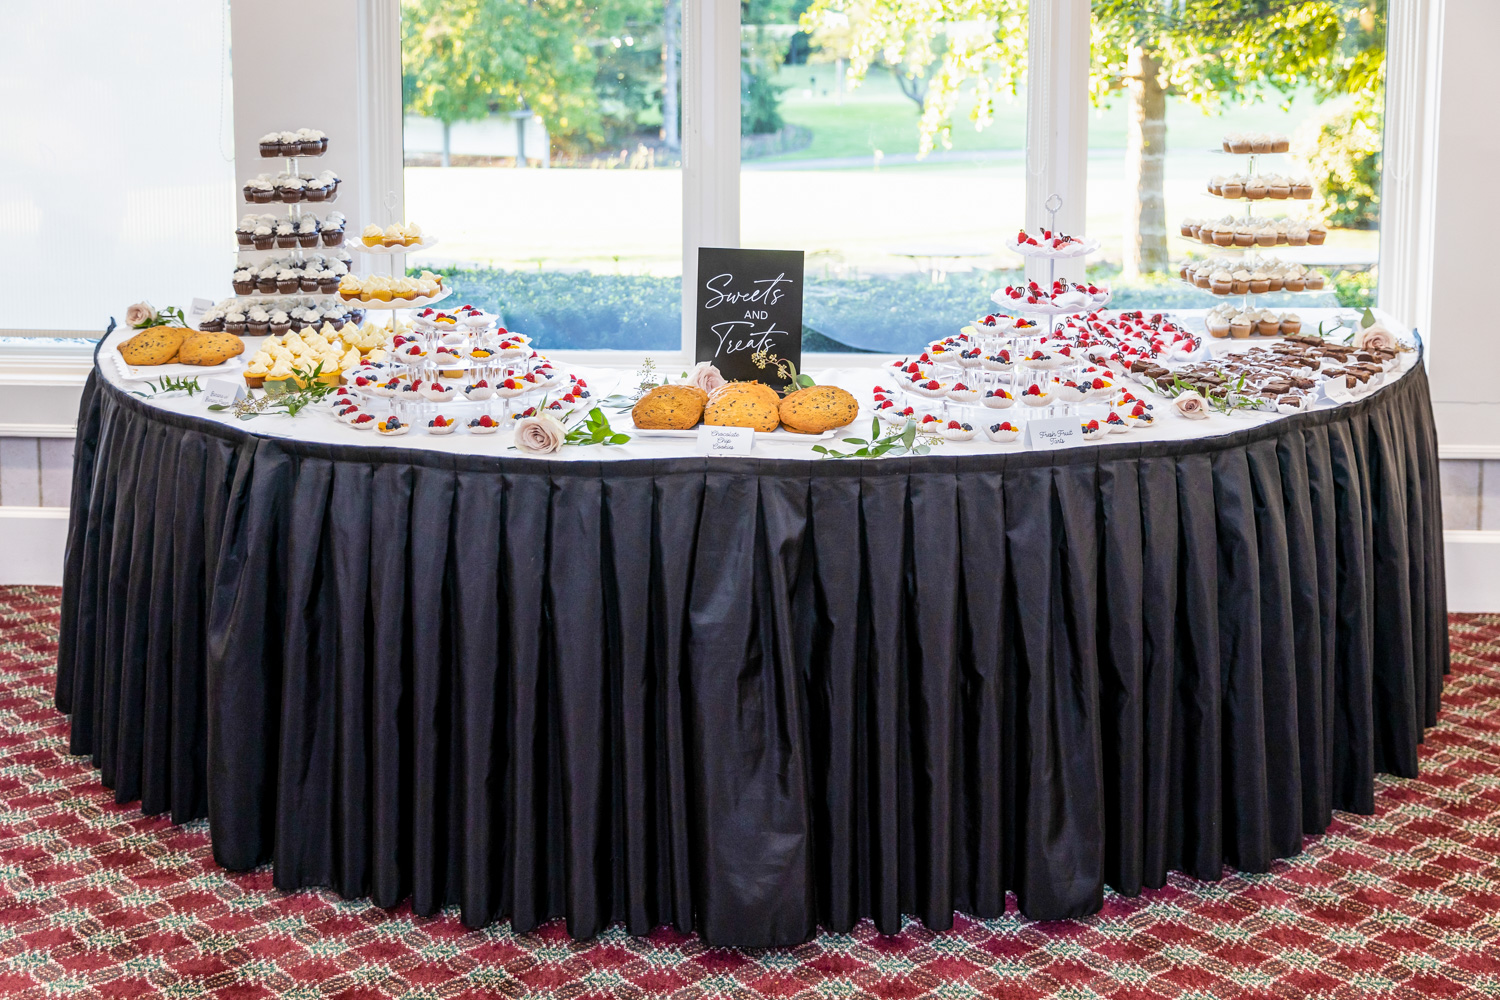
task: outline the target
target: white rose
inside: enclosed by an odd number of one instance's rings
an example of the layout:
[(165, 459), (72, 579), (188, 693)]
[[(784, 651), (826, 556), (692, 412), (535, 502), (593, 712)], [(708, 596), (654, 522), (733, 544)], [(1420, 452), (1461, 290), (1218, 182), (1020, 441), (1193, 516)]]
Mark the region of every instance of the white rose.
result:
[(1183, 417), (1191, 419), (1206, 419), (1210, 414), (1207, 403), (1203, 396), (1195, 391), (1187, 391), (1175, 398), (1173, 404), (1178, 414)]
[(710, 362), (701, 362), (688, 374), (686, 384), (697, 387), (707, 393), (711, 393), (727, 382), (718, 369)]
[(1355, 336), (1354, 343), (1357, 348), (1368, 350), (1377, 349), (1394, 351), (1398, 349), (1398, 343), (1394, 334), (1383, 323), (1378, 322), (1362, 329)]
[(561, 424), (550, 416), (543, 414), (518, 420), (514, 432), (513, 444), (519, 451), (529, 454), (549, 454), (557, 451), (564, 444), (565, 432)]
[(141, 327), (146, 323), (157, 318), (157, 312), (149, 302), (142, 301), (128, 307), (125, 316), (126, 324), (132, 327)]

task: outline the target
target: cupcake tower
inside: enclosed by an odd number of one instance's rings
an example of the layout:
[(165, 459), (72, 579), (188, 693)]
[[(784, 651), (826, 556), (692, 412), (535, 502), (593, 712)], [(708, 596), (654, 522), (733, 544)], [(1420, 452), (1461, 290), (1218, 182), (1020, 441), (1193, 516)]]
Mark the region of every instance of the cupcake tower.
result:
[(1255, 308), (1255, 296), (1266, 293), (1316, 291), (1325, 287), (1327, 278), (1301, 264), (1263, 253), (1267, 248), (1323, 244), (1328, 232), (1321, 222), (1257, 216), (1257, 206), (1264, 202), (1308, 201), (1312, 198), (1313, 184), (1307, 177), (1259, 173), (1256, 166), (1263, 156), (1289, 153), (1290, 143), (1285, 135), (1232, 133), (1223, 139), (1221, 153), (1245, 157), (1245, 172), (1213, 176), (1206, 185), (1209, 196), (1244, 205), (1244, 215), (1214, 219), (1184, 219), (1180, 235), (1196, 244), (1213, 248), (1214, 255), (1206, 259), (1185, 261), (1178, 272), (1184, 282), (1217, 295), (1242, 297), (1240, 307), (1223, 306), (1210, 313), (1210, 333), (1217, 337), (1283, 334), (1300, 330), (1300, 319), (1294, 314)]
[[(241, 255), (232, 281), (238, 296), (295, 295), (301, 298), (332, 295), (348, 269), (349, 255), (343, 250), (345, 221), (341, 213), (329, 212), (320, 220), (313, 210), (304, 211), (304, 204), (334, 202), (342, 178), (329, 169), (307, 177), (299, 172), (299, 163), (308, 158), (321, 157), (328, 149), (328, 137), (314, 128), (268, 133), (259, 140), (261, 158), (282, 160), (284, 170), (276, 177), (264, 173), (247, 181), (243, 188), (245, 202), (255, 205), (284, 204), (286, 216), (270, 210), (244, 216), (236, 232), (238, 255), (275, 250), (277, 256), (248, 260)], [(327, 254), (312, 252), (320, 247), (327, 248)]]

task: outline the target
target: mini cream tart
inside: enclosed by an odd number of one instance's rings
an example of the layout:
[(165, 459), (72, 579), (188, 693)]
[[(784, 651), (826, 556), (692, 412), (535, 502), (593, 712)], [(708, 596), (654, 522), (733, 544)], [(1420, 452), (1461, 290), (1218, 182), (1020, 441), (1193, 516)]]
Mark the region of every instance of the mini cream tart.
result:
[(983, 357), (981, 362), (983, 370), (990, 371), (1007, 372), (1013, 369), (1014, 365), (1013, 357), (1008, 350), (1001, 350), (995, 353)]
[(428, 433), (431, 435), (445, 435), (452, 434), (456, 426), (456, 421), (440, 414), (428, 421)]
[(359, 413), (350, 418), (347, 422), (356, 429), (370, 429), (376, 427), (377, 419), (374, 415), (367, 413)]
[(477, 382), (466, 385), (463, 390), (464, 398), (471, 401), (482, 401), (492, 398), (495, 394), (495, 388), (485, 380), (481, 379)]
[(355, 405), (345, 405), (335, 409), (335, 415), (344, 422), (352, 424), (364, 411), (359, 407)]
[(911, 390), (917, 394), (925, 397), (936, 398), (946, 395), (949, 386), (936, 380), (930, 379), (911, 384)]
[(1056, 397), (1059, 401), (1067, 403), (1077, 403), (1083, 401), (1088, 396), (1088, 390), (1072, 380), (1056, 383)]
[(415, 361), (427, 358), (427, 353), (420, 343), (416, 342), (408, 342), (400, 346), (396, 351), (397, 356), (408, 361)]
[(985, 428), (985, 434), (992, 441), (998, 443), (1007, 443), (1015, 441), (1020, 433), (1020, 429), (1008, 421), (1004, 421), (990, 425)]
[(1058, 368), (1062, 361), (1054, 354), (1044, 350), (1038, 349), (1033, 351), (1023, 359), (1026, 366), (1030, 368), (1047, 370)]
[(1000, 387), (996, 387), (985, 392), (982, 402), (985, 407), (997, 409), (1005, 409), (1014, 405), (1015, 401), (1014, 395), (1006, 389)]
[(423, 398), (421, 385), (416, 383), (403, 383), (396, 392), (396, 399), (403, 401), (417, 401)]
[(1057, 383), (1033, 383), (1020, 392), (1022, 400), (1028, 405), (1036, 407), (1047, 405), (1053, 400), (1053, 386)]
[(979, 431), (968, 423), (950, 420), (939, 429), (940, 436), (949, 441), (967, 441), (973, 439)]
[(393, 415), (376, 422), (376, 430), (383, 435), (392, 436), (399, 436), (409, 432), (409, 426)]
[(977, 367), (981, 364), (982, 352), (979, 348), (972, 348), (961, 351), (958, 358), (958, 362), (962, 367), (971, 369)]
[(1107, 398), (1113, 394), (1113, 382), (1100, 376), (1096, 376), (1086, 385), (1090, 398)]
[(468, 425), (471, 434), (493, 434), (501, 427), (488, 413), (469, 420)]
[(980, 398), (981, 394), (980, 389), (967, 386), (964, 382), (957, 382), (948, 389), (946, 397), (955, 402), (964, 403), (974, 402)]
[(935, 415), (931, 414), (925, 414), (918, 423), (918, 430), (922, 433), (928, 434), (936, 436), (940, 436), (945, 425), (943, 420)]
[(913, 407), (897, 408), (892, 407), (878, 410), (878, 415), (883, 422), (896, 427), (903, 427), (916, 417)]
[(501, 341), (496, 352), (501, 358), (516, 358), (526, 356), (529, 352), (527, 345), (511, 340)]
[(507, 378), (498, 383), (494, 389), (495, 395), (503, 399), (512, 398), (523, 394), (535, 388), (535, 384), (512, 378)]
[(1111, 411), (1105, 421), (1108, 432), (1117, 433), (1126, 433), (1130, 430), (1130, 426), (1126, 422), (1117, 412)]
[(396, 377), (383, 382), (371, 384), (367, 390), (376, 396), (387, 397), (392, 397), (407, 384), (403, 379)]
[(1150, 405), (1140, 400), (1136, 400), (1127, 408), (1122, 407), (1118, 411), (1127, 424), (1136, 427), (1149, 427), (1154, 425), (1154, 419)]
[(1105, 436), (1109, 433), (1109, 428), (1103, 425), (1095, 418), (1081, 424), (1082, 434), (1085, 440), (1097, 440)]
[(457, 392), (456, 387), (444, 385), (438, 382), (422, 383), (420, 391), (425, 399), (435, 402), (445, 402), (453, 399)]

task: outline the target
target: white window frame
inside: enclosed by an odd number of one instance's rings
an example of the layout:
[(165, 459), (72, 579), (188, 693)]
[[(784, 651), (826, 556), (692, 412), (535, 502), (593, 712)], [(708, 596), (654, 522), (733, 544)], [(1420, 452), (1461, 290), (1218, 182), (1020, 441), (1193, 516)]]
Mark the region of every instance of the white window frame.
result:
[[(1440, 83), (1454, 88), (1455, 67), (1442, 65), (1445, 32), (1462, 29), (1445, 17), (1446, 0), (1389, 0), (1385, 169), (1382, 205), (1380, 307), (1428, 334), (1432, 311), (1434, 225), (1439, 205), (1437, 157)], [(740, 4), (734, 0), (683, 0), (682, 334), (677, 355), (656, 355), (664, 366), (686, 364), (694, 354), (694, 276), (698, 247), (740, 245)], [(1086, 215), (1089, 29), (1089, 0), (1033, 0), (1030, 15), (1025, 224), (1035, 227), (1044, 217), (1043, 203), (1052, 192), (1064, 197), (1061, 225), (1079, 230)], [(304, 49), (330, 54), (353, 49), (348, 67), (334, 68), (344, 81), (361, 82), (352, 99), (331, 110), (340, 130), (354, 141), (337, 165), (351, 181), (359, 217), (404, 216), (399, 0), (362, 0), (346, 22), (327, 19), (305, 27), (314, 34)], [(242, 71), (235, 77), (237, 176), (255, 165), (259, 119), (293, 105), (305, 115), (305, 89), (286, 93)], [(74, 344), (51, 349), (61, 379), (82, 379), (83, 351)], [(557, 352), (596, 364), (637, 365), (644, 353), (637, 351)], [(879, 355), (807, 354), (807, 367), (862, 365), (882, 361)], [(255, 32), (235, 33), (235, 54), (246, 62), (278, 58), (274, 52), (254, 52)], [(0, 330), (0, 336), (98, 337), (98, 330)], [(276, 18), (276, 7), (293, 8), (301, 0), (259, 0), (256, 16)], [(0, 378), (18, 355), (0, 351)], [(1460, 332), (1438, 332), (1439, 350)], [(1473, 66), (1471, 83), (1478, 88), (1483, 69)], [(1470, 198), (1466, 192), (1448, 192), (1445, 199)], [(27, 350), (27, 364), (37, 363), (37, 352)], [(1455, 18), (1473, 17), (1459, 4)]]

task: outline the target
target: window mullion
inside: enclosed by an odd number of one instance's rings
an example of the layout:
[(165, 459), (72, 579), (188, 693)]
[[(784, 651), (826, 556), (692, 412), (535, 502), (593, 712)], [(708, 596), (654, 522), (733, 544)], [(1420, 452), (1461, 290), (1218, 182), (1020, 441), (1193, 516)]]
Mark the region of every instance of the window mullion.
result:
[(683, 0), (682, 151), (683, 240), (682, 245), (682, 350), (690, 360), (695, 346), (695, 294), (697, 250), (701, 246), (738, 247), (740, 239), (739, 177), (740, 161), (740, 4), (724, 0)]

